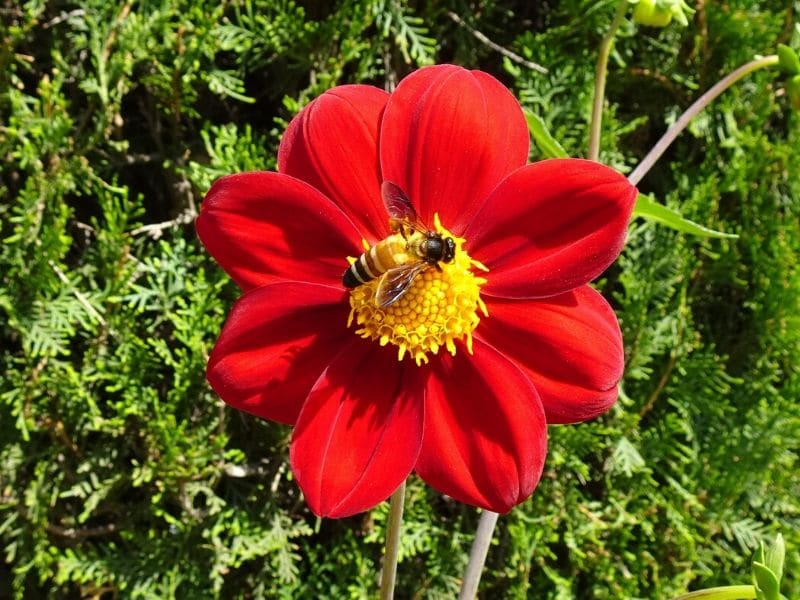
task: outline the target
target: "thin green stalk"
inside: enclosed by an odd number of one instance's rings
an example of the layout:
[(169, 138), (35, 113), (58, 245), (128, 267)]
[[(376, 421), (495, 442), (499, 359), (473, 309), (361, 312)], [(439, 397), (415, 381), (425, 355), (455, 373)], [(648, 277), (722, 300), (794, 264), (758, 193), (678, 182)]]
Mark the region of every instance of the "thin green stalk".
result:
[(737, 585), (735, 586), (730, 586), (711, 588), (691, 592), (677, 597), (672, 600), (747, 600), (757, 598), (755, 587), (752, 585)]
[(616, 32), (621, 24), (629, 5), (628, 0), (620, 0), (617, 6), (615, 14), (608, 31), (599, 48), (597, 64), (596, 64), (594, 97), (590, 125), (590, 130), (588, 154), (588, 159), (597, 161), (599, 157), (601, 129), (608, 61)]
[(665, 133), (636, 168), (628, 177), (631, 184), (636, 185), (649, 171), (656, 162), (676, 138), (686, 127), (691, 121), (695, 117), (719, 95), (745, 76), (759, 69), (777, 65), (779, 61), (778, 55), (770, 55), (756, 59), (741, 66), (722, 79), (705, 93), (686, 110), (680, 117)]
[(499, 514), (485, 509), (481, 515), (467, 566), (465, 571), (458, 600), (474, 600), (476, 595), (481, 575), (495, 527)]
[(390, 511), (387, 526), (386, 539), (381, 578), (380, 600), (392, 600), (394, 596), (394, 591), (396, 576), (400, 534), (403, 513), (406, 484), (405, 480), (392, 495), (390, 501)]

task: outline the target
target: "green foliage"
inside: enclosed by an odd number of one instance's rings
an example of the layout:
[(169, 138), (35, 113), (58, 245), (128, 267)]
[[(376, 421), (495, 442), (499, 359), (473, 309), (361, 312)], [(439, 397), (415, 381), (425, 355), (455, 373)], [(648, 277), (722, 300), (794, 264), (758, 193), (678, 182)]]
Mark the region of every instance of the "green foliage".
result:
[(784, 597), (780, 592), (780, 586), (785, 558), (785, 547), (782, 535), (780, 533), (767, 550), (762, 540), (753, 562), (753, 579), (758, 600), (780, 600)]
[(650, 196), (640, 194), (637, 198), (632, 217), (642, 217), (683, 233), (704, 237), (727, 238), (736, 238), (738, 235), (716, 231), (696, 223), (683, 217), (676, 211), (664, 205), (660, 204)]
[[(542, 151), (584, 155), (597, 47), (617, 3), (606, 0), (547, 2), (344, 0), (334, 3), (281, 0), (175, 0), (66, 3), (30, 0), (0, 3), (0, 434), (0, 598), (63, 597), (208, 598), (365, 598), (374, 596), (387, 507), (343, 521), (319, 521), (306, 510), (287, 465), (288, 430), (224, 408), (204, 380), (205, 363), (237, 290), (197, 243), (191, 224), (201, 197), (216, 177), (233, 171), (274, 168), (280, 132), (298, 109), (333, 84), (364, 82), (390, 88), (416, 65), (448, 61), (488, 70), (504, 80), (553, 137)], [(737, 239), (694, 238), (651, 223), (633, 222), (624, 254), (598, 285), (617, 308), (626, 344), (626, 374), (620, 403), (608, 416), (590, 424), (551, 428), (547, 469), (534, 497), (501, 519), (480, 591), (483, 596), (509, 598), (662, 598), (707, 586), (750, 582), (752, 553), (782, 531), (787, 551), (780, 591), (788, 597), (800, 596), (800, 483), (798, 463), (800, 420), (800, 234), (800, 124), (769, 72), (759, 72), (726, 93), (671, 148), (639, 187), (700, 226), (739, 234)], [(611, 56), (601, 160), (627, 172), (698, 93), (756, 54), (772, 53), (780, 42), (794, 48), (799, 6), (781, 0), (701, 2), (688, 28), (643, 29), (624, 22)], [(397, 596), (451, 599), (456, 594), (477, 513), (437, 494), (412, 477), (409, 487)], [(495, 42), (549, 69), (543, 75), (495, 52), (447, 15), (451, 11)], [(772, 557), (756, 561), (775, 572)]]
[(544, 121), (541, 117), (531, 112), (525, 112), (525, 117), (532, 137), (536, 145), (541, 152), (544, 158), (567, 158), (568, 154), (555, 138), (548, 131)]
[(784, 44), (778, 44), (777, 53), (780, 63), (780, 68), (786, 73), (790, 75), (800, 74), (800, 59), (792, 48)]

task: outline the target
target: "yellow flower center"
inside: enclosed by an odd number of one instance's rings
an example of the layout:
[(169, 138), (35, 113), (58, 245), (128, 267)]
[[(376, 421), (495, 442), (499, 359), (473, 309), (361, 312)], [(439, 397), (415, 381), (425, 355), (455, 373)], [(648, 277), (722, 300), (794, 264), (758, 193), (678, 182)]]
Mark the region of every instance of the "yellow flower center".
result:
[[(434, 228), (443, 238), (452, 237), (456, 246), (454, 260), (449, 263), (440, 262), (441, 271), (434, 266), (427, 267), (418, 275), (400, 298), (388, 306), (381, 308), (375, 300), (381, 276), (351, 290), (350, 300), (351, 310), (347, 326), (355, 322), (358, 328), (355, 333), (364, 338), (378, 341), (382, 346), (391, 343), (398, 347), (398, 360), (402, 360), (406, 354), (413, 358), (418, 366), (428, 362), (428, 353), (436, 354), (443, 346), (454, 356), (456, 351), (455, 340), (464, 340), (468, 351), (472, 354), (472, 333), (480, 322), (479, 311), (488, 318), (488, 311), (479, 294), (480, 287), (487, 280), (472, 273), (472, 269), (489, 271), (483, 264), (470, 258), (464, 248), (464, 239), (454, 236), (443, 227), (435, 214)], [(371, 247), (364, 241), (365, 251)]]

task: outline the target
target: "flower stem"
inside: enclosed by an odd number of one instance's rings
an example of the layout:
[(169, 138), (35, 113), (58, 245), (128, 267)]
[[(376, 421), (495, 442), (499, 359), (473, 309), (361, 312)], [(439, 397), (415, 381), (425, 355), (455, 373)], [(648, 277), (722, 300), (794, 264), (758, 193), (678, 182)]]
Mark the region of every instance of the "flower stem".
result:
[(595, 86), (590, 128), (588, 159), (597, 161), (599, 157), (602, 118), (608, 61), (615, 36), (627, 10), (629, 4), (628, 0), (620, 0), (617, 6), (615, 14), (608, 31), (600, 44), (595, 75)]
[(462, 586), (457, 600), (474, 600), (476, 595), (482, 571), (499, 514), (485, 509), (481, 515), (473, 544), (470, 553), (468, 564), (464, 574)]
[(401, 526), (403, 513), (406, 484), (405, 480), (392, 495), (390, 501), (390, 511), (387, 526), (385, 548), (381, 578), (380, 600), (392, 600), (394, 596), (394, 591), (397, 568), (397, 564)]
[(692, 104), (666, 132), (645, 157), (628, 178), (632, 185), (636, 185), (647, 173), (680, 133), (684, 130), (691, 120), (723, 92), (745, 76), (759, 69), (776, 65), (779, 61), (778, 55), (769, 55), (764, 57), (756, 59), (741, 66), (729, 74), (717, 83)]
[(711, 588), (696, 591), (684, 594), (673, 599), (674, 600), (734, 600), (753, 599), (757, 597), (754, 585), (737, 585), (735, 586), (730, 586)]

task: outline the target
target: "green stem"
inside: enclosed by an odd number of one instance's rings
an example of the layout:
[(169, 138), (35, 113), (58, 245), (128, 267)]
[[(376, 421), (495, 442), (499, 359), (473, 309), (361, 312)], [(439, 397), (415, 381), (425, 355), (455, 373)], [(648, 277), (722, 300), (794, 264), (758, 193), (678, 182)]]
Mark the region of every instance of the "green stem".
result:
[(737, 585), (704, 589), (684, 594), (673, 599), (674, 600), (695, 600), (699, 599), (706, 600), (747, 600), (757, 598), (755, 587), (752, 585)]
[(390, 501), (390, 511), (387, 526), (386, 540), (381, 579), (380, 600), (392, 600), (394, 596), (394, 591), (397, 567), (400, 533), (404, 504), (406, 484), (405, 480), (392, 495)]
[(689, 107), (680, 117), (665, 133), (631, 174), (628, 178), (632, 185), (636, 185), (647, 173), (680, 133), (684, 130), (691, 120), (723, 92), (745, 76), (759, 69), (776, 65), (779, 61), (778, 55), (769, 55), (744, 64), (718, 82)]
[(597, 161), (599, 157), (601, 129), (608, 60), (616, 33), (627, 11), (629, 4), (628, 0), (620, 0), (617, 6), (615, 14), (608, 31), (600, 45), (595, 75), (595, 86), (590, 128), (588, 159)]
[(473, 600), (476, 596), (481, 574), (492, 538), (494, 530), (499, 514), (485, 509), (481, 515), (467, 566), (464, 575), (458, 600)]

